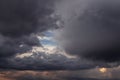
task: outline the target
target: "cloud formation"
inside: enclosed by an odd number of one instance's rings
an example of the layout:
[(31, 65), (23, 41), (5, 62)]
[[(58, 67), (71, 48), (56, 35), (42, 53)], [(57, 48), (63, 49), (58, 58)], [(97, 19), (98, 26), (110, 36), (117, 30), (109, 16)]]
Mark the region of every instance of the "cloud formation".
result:
[(0, 0), (0, 59), (4, 57), (5, 58), (13, 56), (17, 54), (18, 53), (23, 53), (28, 51), (32, 49), (33, 46), (41, 46), (41, 45), (38, 38), (37, 38), (36, 34), (40, 34), (40, 33), (45, 31), (49, 29), (55, 29), (56, 27), (55, 23), (55, 18), (51, 17), (52, 14), (54, 14), (54, 7), (53, 9), (54, 4), (54, 0), (44, 1), (46, 0), (4, 0)]
[(119, 29), (120, 23), (119, 25), (120, 17), (120, 8), (119, 10), (120, 5), (120, 1), (114, 0), (116, 1), (111, 0), (107, 1), (101, 0), (102, 1), (90, 0), (78, 0), (74, 1), (70, 0), (69, 0), (60, 1), (62, 2), (57, 5), (57, 12), (61, 15), (64, 22), (64, 28), (59, 31), (56, 32), (56, 37), (61, 46), (65, 49), (66, 52), (73, 55), (77, 55), (82, 58), (88, 59), (89, 60), (107, 62), (119, 62), (120, 60), (120, 27)]
[(44, 71), (48, 70), (47, 71), (64, 70), (73, 70), (90, 69), (95, 67), (97, 65), (92, 64), (92, 62), (87, 63), (87, 61), (83, 60), (81, 61), (77, 58), (69, 58), (66, 56), (62, 54), (55, 54), (57, 53), (51, 54), (47, 54), (43, 52), (39, 53), (41, 52), (37, 53), (34, 53), (30, 56), (23, 57), (9, 58), (2, 61), (4, 62), (0, 62), (0, 68), (4, 70), (6, 69), (9, 70), (33, 70)]
[[(97, 66), (99, 64), (88, 61), (81, 59), (81, 57), (87, 59), (98, 61), (110, 62), (114, 62), (118, 61), (120, 56), (119, 51), (119, 27), (119, 9), (116, 9), (116, 7), (119, 7), (119, 4), (113, 7), (111, 7), (111, 4), (100, 2), (99, 5), (95, 5), (99, 3), (93, 0), (87, 1), (89, 0), (77, 0), (73, 2), (73, 0), (69, 0), (60, 1), (56, 4), (56, 8), (54, 5), (55, 1), (53, 0), (46, 1), (44, 0), (10, 0), (12, 1), (4, 0), (5, 1), (0, 0), (0, 55), (0, 68), (3, 69), (29, 70), (67, 70), (88, 69), (93, 68)], [(67, 53), (74, 54), (80, 56), (80, 60), (79, 58), (70, 59), (65, 56), (66, 55), (58, 54), (61, 51), (56, 51), (55, 54), (51, 54), (49, 55), (45, 53), (49, 51), (50, 50), (46, 50), (46, 52), (42, 52), (42, 51), (34, 53), (34, 51), (30, 57), (19, 58), (15, 56), (18, 55), (31, 52), (32, 52), (33, 47), (39, 47), (39, 48), (43, 47), (43, 46), (38, 38), (38, 35), (48, 30), (58, 28), (59, 26), (63, 26), (63, 24), (60, 24), (60, 19), (58, 22), (55, 14), (53, 13), (57, 13), (57, 15), (60, 15), (65, 27), (61, 31), (56, 33), (58, 39), (60, 44), (65, 49)], [(111, 67), (107, 64), (101, 63), (100, 66)], [(84, 5), (81, 4), (83, 3)], [(112, 27), (115, 26), (114, 28)]]
[(53, 7), (52, 9), (53, 4), (52, 6), (54, 0), (52, 1), (47, 1), (47, 2), (43, 0), (14, 0), (8, 1), (10, 0), (3, 0), (5, 1), (0, 0), (0, 27), (1, 25), (0, 29), (0, 33), (4, 36), (13, 37), (18, 37), (26, 35), (28, 35), (37, 31), (37, 30), (41, 31), (45, 31), (47, 29), (51, 27), (52, 26), (47, 26), (48, 24), (47, 17), (49, 21), (50, 16), (49, 18), (49, 16), (53, 13)]

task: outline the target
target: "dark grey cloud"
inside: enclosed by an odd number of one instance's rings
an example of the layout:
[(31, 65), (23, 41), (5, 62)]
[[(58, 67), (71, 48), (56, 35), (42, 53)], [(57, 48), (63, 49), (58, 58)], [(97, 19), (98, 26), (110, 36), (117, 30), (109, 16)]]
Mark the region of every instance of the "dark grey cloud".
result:
[[(29, 70), (69, 70), (88, 69), (93, 68), (97, 66), (99, 64), (95, 63), (89, 62), (85, 60), (77, 58), (72, 59), (68, 59), (65, 55), (57, 54), (53, 54), (47, 55), (45, 52), (35, 53), (30, 57), (18, 58), (14, 57), (18, 54), (22, 54), (31, 50), (33, 46), (34, 47), (37, 46), (42, 47), (39, 40), (36, 35), (38, 35), (48, 30), (58, 28), (57, 24), (57, 17), (53, 17), (54, 11), (54, 0), (44, 1), (46, 0), (10, 0), (12, 1), (4, 0), (5, 1), (0, 0), (0, 69), (4, 69)], [(78, 10), (79, 7), (75, 7), (76, 9), (71, 5), (67, 3), (68, 1), (65, 0), (65, 5), (66, 6), (62, 5), (62, 10), (60, 10), (59, 14), (63, 13), (62, 17), (65, 22), (65, 28), (63, 28), (62, 35), (60, 32), (60, 37), (58, 39), (63, 43), (61, 44), (65, 49), (67, 53), (73, 54), (73, 53), (78, 55), (83, 58), (95, 60), (100, 61), (112, 62), (120, 60), (119, 59), (119, 53), (114, 53), (114, 56), (113, 53), (114, 51), (119, 52), (119, 30), (116, 23), (120, 19), (116, 16), (119, 11), (114, 9), (115, 8), (111, 9), (109, 8), (110, 4), (106, 6), (106, 2), (104, 6), (100, 6), (102, 5), (102, 3), (98, 5), (97, 6), (92, 3), (90, 3), (89, 8), (85, 5), (87, 8), (84, 10), (83, 8), (83, 14), (79, 11), (81, 8)], [(102, 67), (111, 67), (108, 65), (103, 63), (99, 66)], [(78, 2), (74, 1), (76, 2), (74, 3), (70, 1), (70, 3), (76, 5), (76, 3), (81, 4), (79, 1), (83, 0), (78, 0)], [(115, 22), (116, 26), (113, 30), (112, 26)], [(73, 13), (75, 9), (75, 16)], [(83, 3), (88, 3), (87, 0), (85, 2)], [(111, 12), (115, 12), (117, 14), (115, 14)], [(105, 27), (108, 25), (109, 23), (109, 27)], [(109, 54), (105, 54), (109, 52), (111, 52)], [(78, 17), (78, 12), (80, 14)], [(108, 13), (112, 13), (110, 14), (108, 16)], [(112, 55), (112, 59), (110, 58)], [(108, 21), (108, 24), (107, 23), (106, 21)], [(101, 11), (102, 9), (103, 13)], [(111, 49), (111, 51), (108, 50)], [(69, 14), (67, 13), (70, 12)]]
[(120, 8), (120, 1), (114, 0), (116, 1), (111, 0), (103, 1), (104, 0), (99, 1), (93, 0), (78, 0), (74, 1), (70, 0), (71, 1), (66, 0), (57, 5), (57, 12), (61, 15), (64, 22), (64, 28), (58, 32), (56, 32), (56, 37), (61, 46), (65, 49), (66, 52), (73, 55), (77, 55), (81, 57), (89, 60), (107, 62), (119, 62), (120, 60), (120, 27), (119, 29), (120, 23), (119, 24), (120, 18), (120, 11), (119, 6)]
[(48, 24), (47, 17), (49, 21), (49, 17), (50, 19), (49, 15), (53, 13), (53, 7), (52, 9), (53, 4), (52, 6), (54, 0), (50, 1), (52, 0), (47, 1), (43, 0), (10, 0), (12, 1), (6, 0), (0, 0), (0, 27), (1, 25), (0, 29), (0, 33), (5, 36), (12, 37), (19, 37), (24, 35), (28, 35), (37, 31), (37, 30), (42, 31), (47, 30), (45, 29), (51, 28), (51, 26), (47, 26)]
[(0, 0), (0, 57), (1, 59), (10, 57), (16, 55), (18, 53), (23, 53), (28, 51), (32, 49), (33, 46), (41, 46), (40, 42), (36, 35), (36, 34), (40, 34), (40, 33), (50, 29), (54, 29), (57, 28), (56, 24), (56, 19), (50, 16), (53, 14), (54, 14), (54, 7), (53, 9), (54, 4), (54, 0), (20, 0)]
[(28, 36), (26, 36), (19, 38), (14, 39), (12, 38), (7, 38), (3, 36), (1, 36), (0, 35), (1, 39), (0, 43), (1, 42), (0, 44), (0, 50), (1, 48), (0, 53), (1, 51), (0, 55), (0, 58), (4, 57), (2, 58), (6, 57), (10, 57), (14, 55), (19, 53), (23, 53), (30, 50), (31, 48), (32, 50), (32, 46), (41, 46), (40, 42), (39, 41), (36, 36), (32, 35)]
[(76, 58), (69, 58), (64, 55), (60, 54), (49, 54), (49, 55), (43, 52), (39, 53), (33, 53), (33, 55), (27, 57), (19, 58), (20, 57), (13, 58), (13, 57), (6, 59), (2, 58), (4, 59), (1, 59), (0, 65), (0, 69), (6, 70), (4, 69), (11, 70), (33, 70), (44, 71), (48, 70), (46, 71), (65, 70), (81, 70), (94, 68), (97, 66), (91, 63), (92, 62), (86, 63), (88, 62), (84, 60), (80, 61), (80, 59)]

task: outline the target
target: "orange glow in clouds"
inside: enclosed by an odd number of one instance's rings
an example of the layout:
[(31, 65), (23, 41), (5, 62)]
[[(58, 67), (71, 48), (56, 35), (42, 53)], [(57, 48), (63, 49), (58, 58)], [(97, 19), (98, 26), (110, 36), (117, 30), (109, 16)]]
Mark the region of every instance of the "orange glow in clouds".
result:
[(107, 68), (100, 68), (99, 71), (103, 73), (107, 72)]

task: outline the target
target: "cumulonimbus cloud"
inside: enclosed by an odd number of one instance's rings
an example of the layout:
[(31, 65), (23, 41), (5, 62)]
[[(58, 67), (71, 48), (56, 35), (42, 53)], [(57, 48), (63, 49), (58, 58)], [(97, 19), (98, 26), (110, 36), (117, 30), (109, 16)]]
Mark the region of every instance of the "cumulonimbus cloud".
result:
[[(30, 56), (32, 57), (19, 58), (15, 56), (18, 54), (22, 54), (26, 52), (28, 52), (29, 53), (32, 48), (35, 47), (42, 47), (42, 44), (40, 44), (40, 40), (38, 39), (36, 35), (40, 35), (38, 34), (47, 30), (54, 29), (58, 28), (57, 23), (56, 24), (57, 17), (54, 16), (55, 10), (54, 4), (56, 0), (9, 0), (0, 0), (0, 69), (7, 69), (26, 70), (59, 70), (82, 69), (86, 69), (90, 68), (94, 66), (93, 64), (85, 64), (83, 63), (79, 65), (79, 60), (77, 59), (69, 59), (64, 55), (55, 54), (51, 55), (48, 55), (45, 53), (40, 52), (39, 55), (35, 55), (36, 53), (32, 55)], [(40, 58), (43, 57), (44, 59)], [(72, 66), (71, 64), (72, 62)]]
[(114, 0), (116, 1), (111, 0), (107, 1), (109, 0), (104, 1), (104, 0), (99, 1), (93, 0), (74, 0), (76, 1), (68, 0), (64, 0), (66, 1), (62, 1), (58, 6), (57, 4), (57, 12), (61, 15), (64, 22), (64, 28), (58, 32), (57, 31), (56, 36), (60, 45), (64, 48), (66, 52), (73, 55), (77, 55), (83, 58), (90, 60), (108, 62), (116, 62), (120, 61), (120, 22), (120, 8), (119, 10), (120, 5), (120, 1)]
[(40, 42), (36, 35), (49, 29), (53, 29), (56, 28), (55, 23), (55, 19), (52, 19), (54, 18), (50, 16), (53, 14), (54, 14), (54, 7), (53, 9), (54, 4), (54, 0), (20, 0), (0, 0), (0, 58), (6, 57), (10, 57), (18, 53), (22, 53), (26, 52), (32, 48), (34, 46), (41, 46)]

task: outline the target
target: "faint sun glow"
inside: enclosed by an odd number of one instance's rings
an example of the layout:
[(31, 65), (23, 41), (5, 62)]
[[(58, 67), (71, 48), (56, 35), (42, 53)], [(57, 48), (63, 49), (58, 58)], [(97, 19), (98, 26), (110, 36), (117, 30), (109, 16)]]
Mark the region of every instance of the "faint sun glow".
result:
[(102, 74), (103, 73), (107, 72), (107, 68), (99, 68), (99, 70)]

